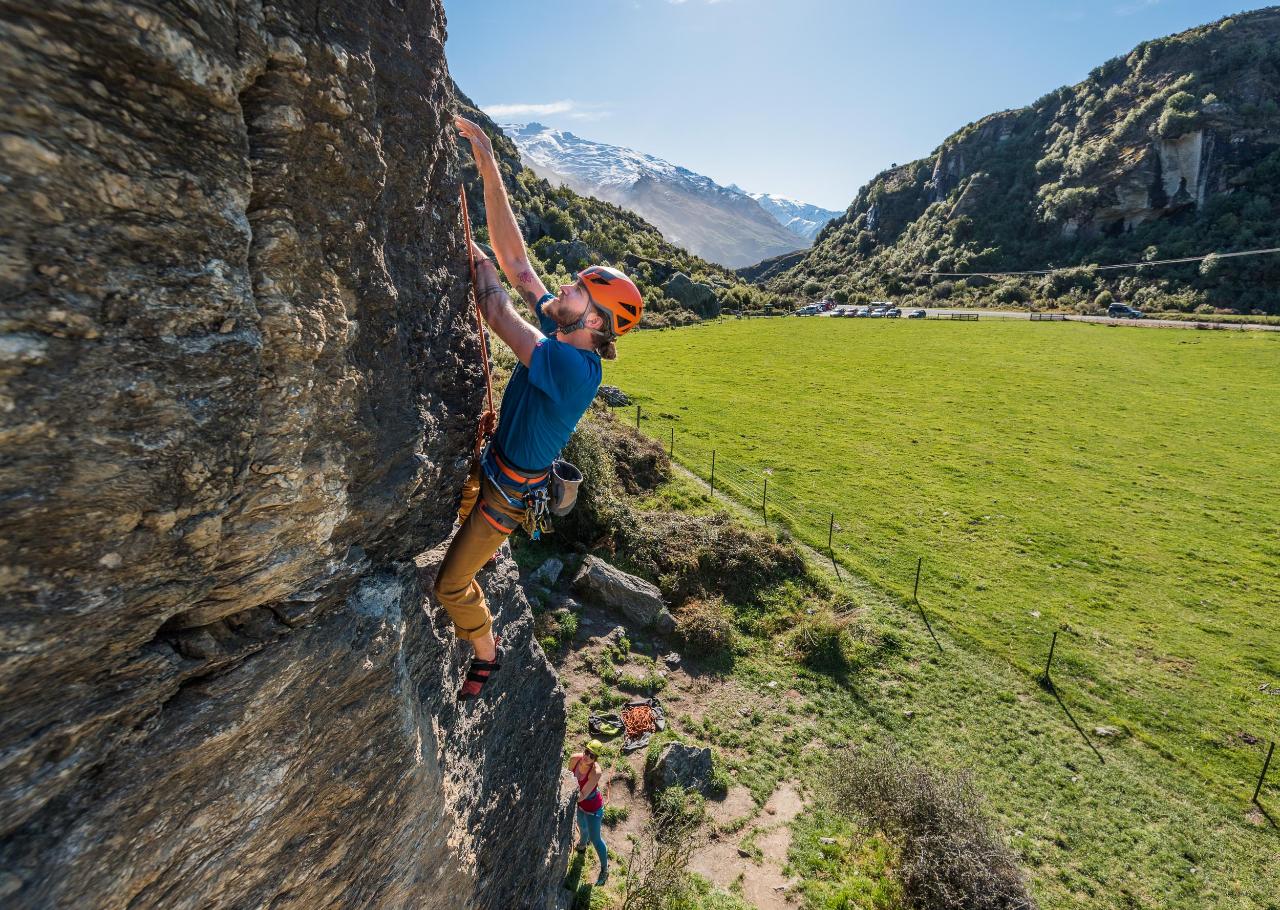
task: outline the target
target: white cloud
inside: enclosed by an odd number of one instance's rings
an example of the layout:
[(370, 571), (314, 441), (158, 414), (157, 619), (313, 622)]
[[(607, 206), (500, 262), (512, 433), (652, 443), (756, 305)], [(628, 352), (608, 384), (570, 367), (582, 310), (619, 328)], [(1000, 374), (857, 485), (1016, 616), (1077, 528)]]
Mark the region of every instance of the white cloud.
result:
[(572, 100), (563, 100), (547, 103), (520, 103), (491, 105), (482, 107), (483, 111), (492, 118), (500, 118), (530, 116), (542, 116), (574, 112), (576, 105)]
[(512, 103), (488, 105), (481, 108), (487, 115), (496, 120), (518, 120), (526, 118), (549, 117), (561, 115), (575, 121), (592, 122), (612, 116), (612, 112), (607, 105), (595, 103), (582, 103), (569, 99), (545, 103)]

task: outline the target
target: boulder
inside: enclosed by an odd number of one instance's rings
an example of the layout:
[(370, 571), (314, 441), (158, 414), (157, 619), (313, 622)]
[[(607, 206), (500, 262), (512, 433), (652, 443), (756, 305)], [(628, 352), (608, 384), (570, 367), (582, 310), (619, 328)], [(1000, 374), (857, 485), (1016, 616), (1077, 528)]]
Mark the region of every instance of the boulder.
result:
[(533, 583), (549, 588), (553, 588), (558, 580), (564, 568), (563, 562), (555, 557), (550, 557), (540, 567), (531, 574), (530, 579)]
[(713, 776), (712, 750), (708, 747), (699, 748), (672, 741), (664, 746), (657, 759), (646, 772), (646, 783), (651, 793), (673, 786), (677, 786), (705, 793), (710, 790)]
[(619, 611), (633, 623), (642, 628), (654, 625), (665, 610), (665, 605), (660, 591), (655, 585), (624, 572), (593, 556), (587, 556), (573, 581), (573, 588), (578, 594), (606, 607)]
[(601, 385), (597, 391), (597, 397), (599, 397), (612, 407), (620, 407), (632, 404), (630, 399), (619, 387), (608, 385)]
[(712, 318), (720, 313), (720, 303), (714, 289), (706, 284), (693, 282), (688, 275), (678, 272), (662, 285), (663, 293), (704, 318)]

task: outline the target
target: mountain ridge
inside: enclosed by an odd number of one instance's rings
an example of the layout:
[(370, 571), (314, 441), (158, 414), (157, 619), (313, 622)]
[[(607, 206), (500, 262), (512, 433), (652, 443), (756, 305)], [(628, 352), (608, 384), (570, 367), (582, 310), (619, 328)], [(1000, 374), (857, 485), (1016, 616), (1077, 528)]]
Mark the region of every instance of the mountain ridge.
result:
[[(755, 277), (777, 294), (891, 295), (905, 302), (1028, 303), (1095, 312), (1113, 298), (1152, 308), (1205, 312), (1280, 313), (1280, 262), (1268, 258), (1209, 261), (1203, 265), (1144, 267), (1131, 272), (1098, 272), (1090, 266), (1280, 246), (1280, 9), (1270, 6), (1148, 42), (1095, 68), (1085, 81), (1052, 91), (1026, 107), (993, 113), (951, 134), (926, 158), (884, 170), (858, 192), (847, 211), (819, 231), (814, 245), (797, 264)], [(1042, 278), (932, 277), (930, 272), (997, 272), (1064, 268)]]
[(722, 186), (710, 178), (646, 153), (595, 141), (533, 122), (526, 124), (502, 124), (503, 131), (519, 148), (523, 162), (544, 179), (567, 186), (580, 195), (592, 196), (634, 211), (659, 228), (668, 240), (704, 258), (728, 267), (745, 266), (807, 246), (820, 226), (814, 223), (828, 210), (769, 194), (749, 194), (734, 186)]

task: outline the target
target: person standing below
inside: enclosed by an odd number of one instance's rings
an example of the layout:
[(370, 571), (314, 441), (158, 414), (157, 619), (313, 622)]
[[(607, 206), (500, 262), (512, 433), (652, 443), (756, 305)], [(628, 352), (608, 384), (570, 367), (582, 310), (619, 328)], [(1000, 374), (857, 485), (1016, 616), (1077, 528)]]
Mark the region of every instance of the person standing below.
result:
[(622, 272), (603, 265), (590, 265), (552, 295), (532, 270), (524, 241), (509, 203), (490, 140), (478, 124), (457, 116), (456, 127), (469, 142), (483, 183), (489, 234), (499, 266), (537, 318), (537, 327), (522, 318), (503, 289), (494, 263), (476, 243), (471, 245), (476, 264), (476, 296), (483, 318), (493, 333), (511, 348), (519, 362), (506, 387), (495, 435), (463, 486), (458, 529), (439, 567), (433, 593), (453, 621), (456, 636), (473, 644), (474, 655), (458, 699), (479, 698), (491, 674), (500, 668), (500, 653), (484, 595), (475, 577), (517, 526), (535, 532), (544, 522), (551, 466), (594, 398), (602, 377), (601, 358), (616, 358), (615, 340), (639, 324), (644, 306), (639, 289)]
[(608, 868), (607, 849), (602, 836), (602, 826), (604, 814), (604, 801), (598, 787), (602, 772), (596, 759), (603, 750), (603, 745), (597, 740), (590, 740), (582, 751), (572, 756), (569, 763), (569, 770), (573, 773), (578, 785), (576, 818), (580, 833), (580, 839), (575, 851), (584, 853), (589, 843), (595, 848), (599, 861), (600, 870), (595, 884), (600, 887), (606, 883)]

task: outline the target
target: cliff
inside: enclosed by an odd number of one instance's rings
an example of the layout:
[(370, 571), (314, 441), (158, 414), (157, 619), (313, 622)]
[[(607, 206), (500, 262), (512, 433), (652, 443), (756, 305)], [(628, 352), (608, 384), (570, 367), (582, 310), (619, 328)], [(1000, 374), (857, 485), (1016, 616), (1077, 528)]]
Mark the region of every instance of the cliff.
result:
[(440, 2), (133, 3), (102, 0), (48, 4), (3, 0), (0, 129), (6, 168), (0, 188), (0, 289), (0, 901), (7, 907), (542, 907), (555, 899), (571, 824), (559, 792), (564, 695), (531, 635), (531, 620), (508, 559), (485, 578), (510, 652), (492, 699), (460, 707), (454, 700), (465, 658), (425, 591), (433, 562), (420, 554), (448, 538), (482, 391), (457, 205), (459, 180)]
[(951, 135), (929, 157), (887, 170), (862, 189), (843, 216), (828, 224), (804, 259), (782, 275), (766, 271), (762, 276), (776, 292), (915, 295), (921, 300), (971, 296), (1008, 303), (1082, 304), (1104, 289), (1136, 303), (1161, 308), (1280, 312), (1280, 261), (1275, 256), (1117, 272), (1083, 273), (1005, 281), (993, 293), (990, 281), (975, 279), (966, 287), (921, 273), (1031, 270), (1163, 259), (1280, 246), (1280, 8), (1274, 7), (1223, 20), (1145, 44), (1096, 68), (1084, 82), (1052, 92), (1026, 108), (994, 114)]

